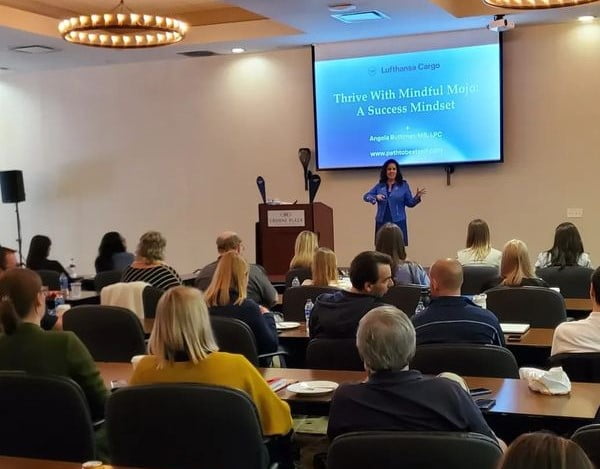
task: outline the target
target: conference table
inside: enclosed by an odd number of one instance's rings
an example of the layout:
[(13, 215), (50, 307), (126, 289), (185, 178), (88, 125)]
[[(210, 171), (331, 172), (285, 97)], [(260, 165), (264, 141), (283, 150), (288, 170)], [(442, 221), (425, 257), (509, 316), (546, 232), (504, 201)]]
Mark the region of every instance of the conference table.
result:
[(573, 311), (588, 312), (592, 311), (593, 307), (592, 302), (590, 298), (565, 298), (565, 306), (568, 311)]
[[(48, 460), (24, 458), (16, 457), (0, 456), (0, 468), (5, 469), (82, 469), (82, 463)], [(106, 464), (98, 467), (97, 469), (136, 469), (130, 467), (110, 465)]]

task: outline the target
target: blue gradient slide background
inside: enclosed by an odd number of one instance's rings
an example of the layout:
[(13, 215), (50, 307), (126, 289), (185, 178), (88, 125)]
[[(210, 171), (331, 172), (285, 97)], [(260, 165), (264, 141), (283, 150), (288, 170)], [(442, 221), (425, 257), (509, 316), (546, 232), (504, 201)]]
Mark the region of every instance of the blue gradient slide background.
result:
[[(499, 45), (494, 44), (438, 50), (434, 50), (379, 56), (319, 61), (315, 63), (315, 80), (318, 157), (319, 169), (380, 166), (388, 158), (395, 158), (403, 165), (411, 165), (497, 161), (501, 159), (501, 93)], [(409, 88), (419, 91), (426, 87), (437, 88), (441, 86), (444, 92), (441, 96), (401, 97), (399, 91)], [(406, 106), (406, 112), (386, 115), (368, 115), (369, 106), (380, 108)], [(347, 95), (367, 93), (368, 99), (362, 102), (336, 103), (335, 94)], [(436, 102), (453, 102), (450, 110), (414, 112), (419, 107)], [(393, 99), (375, 99), (371, 93), (380, 90), (393, 90)], [(472, 92), (461, 94), (452, 92), (454, 86), (466, 86)], [(403, 67), (415, 67), (416, 70), (399, 71)], [(381, 141), (369, 141), (372, 136)], [(360, 107), (365, 115), (358, 115)]]

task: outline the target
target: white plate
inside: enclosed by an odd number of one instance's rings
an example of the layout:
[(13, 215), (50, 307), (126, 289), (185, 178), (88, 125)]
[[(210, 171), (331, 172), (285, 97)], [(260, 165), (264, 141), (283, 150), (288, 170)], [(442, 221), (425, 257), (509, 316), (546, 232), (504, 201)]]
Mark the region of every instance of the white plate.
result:
[(300, 326), (300, 322), (292, 322), (290, 321), (288, 322), (283, 321), (281, 322), (276, 323), (276, 328), (279, 330), (283, 330), (292, 329), (296, 328)]
[(302, 395), (321, 395), (330, 393), (334, 391), (338, 387), (338, 383), (331, 381), (305, 381), (292, 384), (286, 388), (287, 390), (294, 393)]

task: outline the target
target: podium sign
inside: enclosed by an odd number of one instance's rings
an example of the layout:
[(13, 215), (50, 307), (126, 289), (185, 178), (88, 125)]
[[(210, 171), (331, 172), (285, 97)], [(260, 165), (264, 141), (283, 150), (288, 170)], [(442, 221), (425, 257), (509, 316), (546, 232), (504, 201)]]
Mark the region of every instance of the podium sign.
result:
[(306, 223), (305, 222), (305, 210), (268, 210), (268, 219), (267, 221), (268, 227), (304, 227)]

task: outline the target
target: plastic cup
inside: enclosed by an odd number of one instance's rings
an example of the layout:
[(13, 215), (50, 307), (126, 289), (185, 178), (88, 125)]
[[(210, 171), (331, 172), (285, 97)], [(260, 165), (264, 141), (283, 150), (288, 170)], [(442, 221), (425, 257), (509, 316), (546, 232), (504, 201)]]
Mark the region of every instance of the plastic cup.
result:
[(72, 282), (71, 285), (71, 289), (70, 294), (71, 298), (80, 298), (81, 296), (82, 286), (81, 282)]

